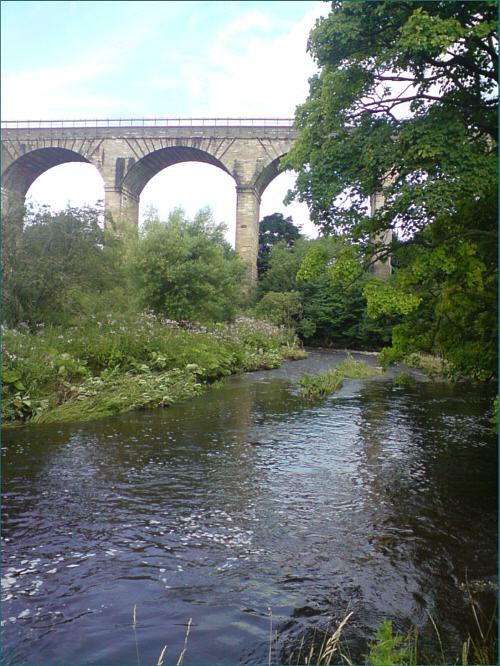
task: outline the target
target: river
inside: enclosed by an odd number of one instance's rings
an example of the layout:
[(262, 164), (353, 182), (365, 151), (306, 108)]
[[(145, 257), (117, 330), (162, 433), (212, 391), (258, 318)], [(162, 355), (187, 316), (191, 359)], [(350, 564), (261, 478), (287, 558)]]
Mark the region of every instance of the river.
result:
[[(418, 627), (431, 652), (437, 645), (429, 613), (439, 628), (445, 653), (454, 659), (473, 622), (464, 581), (497, 579), (497, 445), (487, 417), (494, 389), (485, 385), (419, 381), (401, 388), (392, 381), (396, 371), (368, 380), (346, 380), (342, 389), (318, 406), (304, 406), (296, 396), (293, 384), (304, 372), (315, 374), (339, 362), (346, 354), (315, 350), (306, 360), (286, 363), (279, 369), (233, 377), (200, 397), (168, 409), (132, 413), (94, 422), (25, 427), (3, 433), (3, 510), (2, 651), (4, 664), (117, 665), (155, 664), (166, 643), (165, 665), (176, 663), (184, 644), (187, 622), (192, 618), (185, 657), (185, 664), (268, 663), (270, 639), (273, 663), (296, 663), (298, 646), (328, 625), (334, 626), (353, 611), (344, 631), (344, 648), (355, 662), (361, 660), (367, 641), (384, 619), (391, 619), (398, 631)], [(374, 356), (358, 357), (376, 364)]]

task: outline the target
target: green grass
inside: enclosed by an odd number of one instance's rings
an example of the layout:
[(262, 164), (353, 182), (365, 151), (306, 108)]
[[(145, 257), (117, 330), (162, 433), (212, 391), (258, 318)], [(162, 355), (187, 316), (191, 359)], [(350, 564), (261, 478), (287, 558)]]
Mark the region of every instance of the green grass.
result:
[(381, 374), (381, 370), (362, 361), (357, 361), (349, 354), (346, 359), (336, 366), (336, 370), (340, 372), (344, 378), (349, 378), (360, 379), (369, 378)]
[(207, 327), (161, 319), (149, 311), (136, 315), (118, 317), (111, 314), (101, 319), (94, 318), (82, 321), (80, 326), (65, 329), (40, 327), (36, 333), (25, 329), (3, 331), (4, 349), (2, 371), (3, 381), (2, 412), (4, 425), (13, 425), (29, 421), (38, 422), (77, 421), (98, 418), (127, 411), (168, 405), (198, 394), (208, 385), (223, 377), (239, 372), (278, 367), (284, 359), (302, 357), (304, 353), (293, 334), (286, 330), (261, 321), (241, 318), (230, 324), (217, 324)]
[(344, 378), (364, 379), (379, 375), (381, 371), (363, 362), (354, 360), (350, 354), (346, 359), (333, 368), (317, 376), (311, 376), (306, 374), (300, 379), (298, 383), (300, 387), (299, 396), (307, 402), (317, 402), (334, 393), (342, 387)]
[(315, 402), (321, 400), (341, 388), (343, 383), (343, 377), (335, 368), (316, 376), (312, 376), (305, 374), (298, 382), (300, 389), (299, 396), (306, 401), (311, 402)]

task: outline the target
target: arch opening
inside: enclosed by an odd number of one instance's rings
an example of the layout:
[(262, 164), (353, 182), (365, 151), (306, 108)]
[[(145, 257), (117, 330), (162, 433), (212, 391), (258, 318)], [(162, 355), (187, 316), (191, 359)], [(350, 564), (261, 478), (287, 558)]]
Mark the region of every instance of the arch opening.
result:
[[(279, 171), (276, 164), (275, 171), (267, 171), (266, 178), (262, 182), (268, 181), (262, 191), (260, 211), (260, 219), (268, 215), (275, 213), (280, 213), (285, 217), (291, 217), (293, 222), (296, 226), (300, 227), (301, 233), (310, 238), (314, 238), (318, 236), (318, 229), (310, 219), (308, 208), (306, 202), (293, 202), (287, 205), (284, 204), (284, 200), (289, 190), (293, 188), (296, 176), (294, 172), (286, 171)], [(274, 162), (278, 163), (279, 159)]]
[(157, 210), (160, 219), (166, 220), (170, 211), (177, 207), (184, 209), (188, 218), (192, 218), (198, 210), (207, 206), (211, 208), (215, 222), (223, 222), (227, 225), (226, 239), (234, 247), (235, 243), (236, 209), (236, 189), (234, 180), (225, 169), (215, 169), (213, 164), (188, 161), (184, 160), (183, 163), (176, 163), (163, 169), (149, 180), (142, 191), (139, 206), (139, 221), (142, 222), (151, 207)]
[(103, 207), (105, 197), (104, 182), (100, 173), (94, 165), (86, 161), (86, 163), (66, 163), (55, 166), (45, 171), (32, 183), (26, 194), (26, 203), (36, 207), (47, 206), (54, 212), (60, 211), (69, 206), (77, 208), (89, 207)]
[(12, 163), (4, 172), (2, 178), (2, 187), (6, 190), (14, 192), (20, 195), (25, 196), (32, 184), (45, 172), (54, 167), (71, 162), (80, 162), (89, 163), (89, 160), (79, 153), (68, 149), (55, 147), (46, 147), (27, 152)]
[(223, 163), (214, 156), (207, 152), (198, 148), (189, 146), (176, 145), (160, 149), (152, 152), (136, 162), (131, 163), (120, 185), (123, 188), (134, 196), (138, 198), (149, 181), (166, 168), (185, 162), (194, 162), (205, 163), (217, 167), (229, 175), (229, 172)]

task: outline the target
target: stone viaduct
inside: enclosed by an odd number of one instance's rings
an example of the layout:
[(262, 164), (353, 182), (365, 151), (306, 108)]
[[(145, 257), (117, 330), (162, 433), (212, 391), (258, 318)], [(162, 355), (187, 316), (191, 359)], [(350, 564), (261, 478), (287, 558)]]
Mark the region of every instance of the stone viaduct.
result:
[[(163, 169), (177, 163), (191, 161), (205, 162), (221, 169), (233, 177), (236, 186), (237, 204), (235, 249), (249, 266), (248, 281), (255, 282), (257, 275), (258, 231), (260, 202), (264, 190), (278, 174), (280, 158), (288, 152), (296, 136), (292, 119), (177, 119), (41, 121), (2, 121), (1, 156), (2, 211), (23, 204), (29, 187), (46, 170), (66, 162), (85, 162), (95, 166), (104, 181), (106, 220), (110, 223), (128, 222), (138, 225), (139, 198), (143, 189), (150, 179)], [(391, 273), (390, 260), (376, 262), (372, 268), (380, 276)], [(377, 195), (371, 201), (372, 212), (381, 204)]]
[(258, 249), (258, 230), (260, 202), (264, 190), (279, 173), (279, 160), (289, 150), (296, 135), (290, 119), (161, 119), (155, 120), (75, 121), (8, 121), (3, 123), (1, 142), (2, 203), (5, 209), (23, 202), (29, 188), (38, 176), (54, 166), (69, 162), (86, 162), (94, 165), (102, 176), (105, 192), (105, 210), (108, 221), (128, 221), (138, 225), (138, 208), (140, 194), (149, 180), (164, 168), (180, 162), (193, 161), (209, 163), (221, 169), (233, 177), (237, 190), (236, 250), (249, 265), (251, 282), (256, 279), (256, 264)]

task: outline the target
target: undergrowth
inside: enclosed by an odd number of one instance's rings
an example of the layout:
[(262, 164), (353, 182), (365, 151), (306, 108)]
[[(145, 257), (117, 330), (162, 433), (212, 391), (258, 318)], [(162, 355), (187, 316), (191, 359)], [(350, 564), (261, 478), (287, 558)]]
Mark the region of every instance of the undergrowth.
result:
[(86, 420), (137, 409), (168, 405), (199, 394), (206, 385), (236, 372), (278, 367), (283, 360), (303, 357), (304, 353), (293, 334), (283, 328), (248, 318), (241, 318), (230, 324), (215, 324), (209, 327), (163, 319), (147, 311), (138, 315), (120, 316), (114, 315), (82, 321), (81, 325), (65, 329), (41, 326), (34, 332), (26, 328), (3, 330), (2, 397), (3, 425), (12, 425), (28, 421), (43, 422)]

